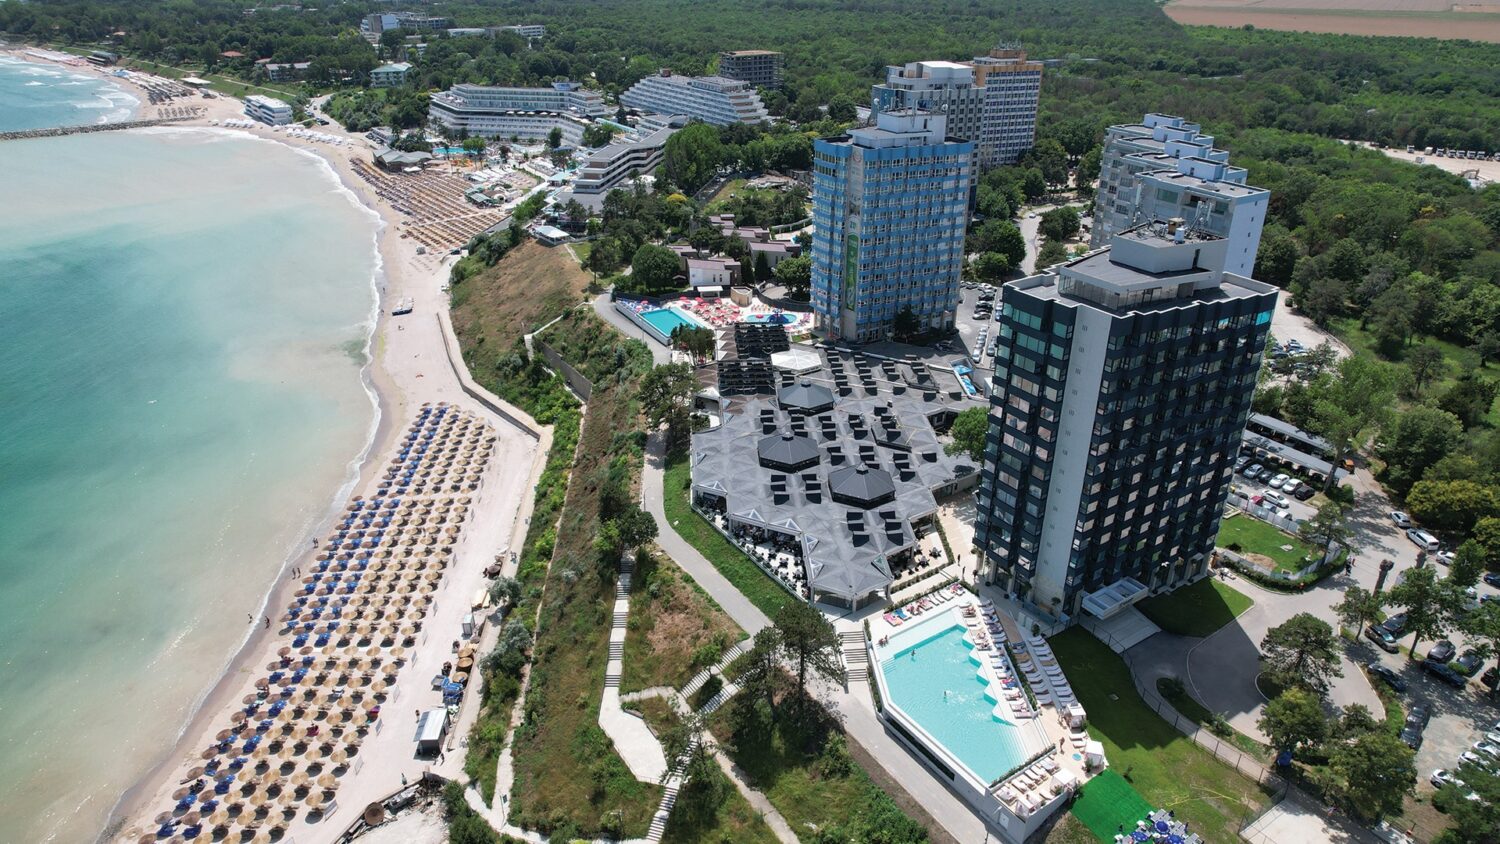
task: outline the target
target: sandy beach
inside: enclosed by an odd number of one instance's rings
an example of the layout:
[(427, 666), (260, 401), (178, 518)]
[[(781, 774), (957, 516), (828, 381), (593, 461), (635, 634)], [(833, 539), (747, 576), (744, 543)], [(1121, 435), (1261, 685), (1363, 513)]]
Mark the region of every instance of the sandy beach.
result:
[[(455, 777), (462, 769), (461, 745), (437, 762), (415, 758), (416, 711), (441, 704), (427, 682), (452, 655), (451, 643), (459, 638), (461, 618), (470, 611), (472, 597), (488, 582), (482, 572), (504, 548), (519, 546), (531, 505), (531, 490), (542, 467), (550, 437), (516, 408), (506, 410), (521, 421), (520, 427), (467, 394), (446, 351), (453, 338), (445, 338), (447, 255), (418, 254), (416, 243), (401, 236), (402, 214), (386, 204), (356, 172), (352, 161), (371, 156), (368, 142), (333, 125), (319, 130), (349, 140), (342, 146), (289, 137), (268, 127), (226, 130), (211, 123), (243, 117), (239, 100), (221, 97), (177, 101), (205, 109), (198, 119), (153, 131), (233, 131), (290, 147), (323, 160), (354, 200), (380, 217), (377, 245), (382, 264), (378, 280), (380, 312), (370, 343), (372, 361), (366, 372), (380, 406), (380, 421), (352, 496), (371, 498), (420, 408), (448, 403), (456, 414), (471, 415), (495, 439), (476, 491), (459, 493), (473, 498), (448, 564), (433, 585), (424, 621), (382, 701), (378, 730), (370, 730), (338, 781), (335, 802), (320, 815), (299, 810), (284, 836), (299, 841), (332, 841), (357, 819), (367, 804), (386, 796), (427, 769)], [(280, 620), (315, 560), (331, 524), (324, 524), (309, 540), (306, 555), (290, 562), (269, 589), (253, 632), (220, 679), (206, 678), (203, 700), (175, 746), (164, 751), (150, 773), (120, 799), (100, 840), (133, 842), (157, 830), (156, 816), (172, 809), (188, 769), (204, 765), (201, 754), (230, 723), (230, 719), (289, 642)], [(477, 681), (470, 684), (458, 723), (466, 725), (477, 702)], [(413, 313), (391, 317), (390, 304), (404, 297), (413, 300)], [(21, 47), (8, 51), (28, 61), (41, 61)], [(143, 104), (135, 119), (154, 118), (153, 107)], [(76, 71), (102, 73), (97, 67), (69, 64)], [(343, 512), (346, 501), (329, 501), (334, 511)], [(271, 619), (268, 630), (259, 617)]]

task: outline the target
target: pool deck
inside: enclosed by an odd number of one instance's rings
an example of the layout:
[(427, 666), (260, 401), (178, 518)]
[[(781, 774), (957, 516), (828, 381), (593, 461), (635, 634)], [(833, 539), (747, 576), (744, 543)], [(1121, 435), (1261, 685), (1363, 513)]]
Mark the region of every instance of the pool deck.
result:
[[(922, 610), (896, 625), (879, 612), (869, 617), (871, 659), (888, 709), (940, 758), (955, 768), (972, 789), (984, 792), (1023, 823), (1057, 810), (1063, 790), (1085, 783), (1092, 775), (1085, 767), (1086, 732), (1069, 726), (1070, 691), (1043, 640), (1025, 637), (1012, 619), (962, 588), (955, 592), (946, 589), (901, 608)], [(961, 625), (979, 663), (977, 673), (990, 684), (986, 696), (996, 701), (993, 716), (1014, 725), (1024, 748), (1024, 764), (996, 782), (986, 782), (889, 697), (881, 664), (901, 651), (956, 625)], [(1018, 682), (1023, 678), (1036, 697), (1035, 707)]]

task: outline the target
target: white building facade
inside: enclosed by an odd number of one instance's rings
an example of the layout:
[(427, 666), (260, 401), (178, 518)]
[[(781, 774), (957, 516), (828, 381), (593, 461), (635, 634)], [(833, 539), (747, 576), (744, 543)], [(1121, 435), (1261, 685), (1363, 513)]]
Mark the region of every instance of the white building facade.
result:
[(554, 128), (560, 129), (567, 146), (581, 145), (583, 133), (592, 119), (612, 114), (598, 92), (586, 89), (576, 82), (557, 82), (546, 88), (495, 87), (466, 84), (455, 85), (447, 91), (431, 95), (429, 102), (429, 120), (446, 127), (451, 131), (486, 137), (544, 140)]
[(768, 112), (751, 83), (716, 76), (692, 77), (674, 75), (670, 70), (663, 69), (659, 75), (646, 77), (620, 95), (620, 103), (627, 108), (642, 112), (670, 115), (679, 114), (717, 126), (724, 126), (736, 123), (756, 124), (768, 119)]
[(291, 124), (293, 117), (293, 111), (290, 105), (278, 99), (259, 95), (250, 95), (244, 98), (244, 112), (248, 117), (269, 125), (282, 125)]
[(948, 118), (948, 134), (953, 137), (975, 142), (980, 166), (989, 167), (1014, 163), (1033, 145), (1042, 71), (1042, 63), (1027, 61), (1024, 51), (1009, 49), (997, 49), (970, 62), (922, 61), (887, 67), (886, 83), (872, 87), (872, 112), (917, 109), (941, 112)]
[(1229, 240), (1224, 270), (1243, 276), (1251, 276), (1268, 208), (1270, 191), (1247, 185), (1246, 170), (1229, 165), (1229, 153), (1214, 146), (1214, 137), (1203, 134), (1199, 125), (1173, 115), (1153, 113), (1145, 115), (1141, 123), (1111, 126), (1107, 129), (1091, 233), (1091, 247), (1104, 247), (1114, 234), (1144, 222), (1182, 218), (1189, 227)]

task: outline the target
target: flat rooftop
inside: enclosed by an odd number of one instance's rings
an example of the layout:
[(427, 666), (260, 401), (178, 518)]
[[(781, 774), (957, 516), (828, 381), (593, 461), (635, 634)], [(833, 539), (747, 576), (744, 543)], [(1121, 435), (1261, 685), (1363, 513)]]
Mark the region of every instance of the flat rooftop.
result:
[(1197, 192), (1219, 196), (1230, 199), (1260, 195), (1269, 193), (1268, 189), (1224, 181), (1210, 181), (1191, 175), (1173, 171), (1157, 171), (1142, 175), (1145, 178)]

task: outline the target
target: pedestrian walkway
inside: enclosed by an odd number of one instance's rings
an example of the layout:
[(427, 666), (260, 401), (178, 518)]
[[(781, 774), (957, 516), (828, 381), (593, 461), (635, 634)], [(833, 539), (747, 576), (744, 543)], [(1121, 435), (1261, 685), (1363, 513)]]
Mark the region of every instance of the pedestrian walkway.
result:
[(635, 553), (627, 552), (621, 557), (603, 692), (598, 720), (599, 725), (610, 739), (631, 772), (639, 781), (659, 783), (667, 770), (667, 761), (659, 741), (639, 715), (625, 711), (621, 705), (620, 687), (630, 602), (629, 595)]
[(721, 657), (718, 663), (699, 672), (682, 688), (681, 693), (684, 698), (689, 698), (694, 694), (706, 683), (710, 676), (719, 675), (736, 659), (749, 651), (754, 645), (753, 639), (747, 638), (742, 640), (725, 652)]

